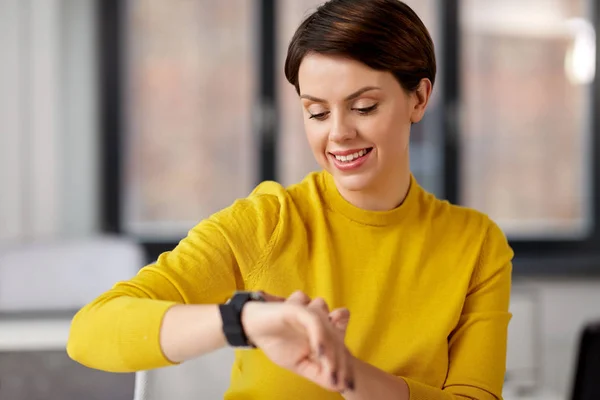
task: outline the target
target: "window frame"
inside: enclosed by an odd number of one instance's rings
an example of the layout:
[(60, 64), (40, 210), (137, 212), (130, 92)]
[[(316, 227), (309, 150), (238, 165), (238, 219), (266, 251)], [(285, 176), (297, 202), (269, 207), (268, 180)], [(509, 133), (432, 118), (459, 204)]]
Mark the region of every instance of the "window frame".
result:
[[(600, 197), (600, 104), (598, 100), (600, 92), (600, 76), (597, 72), (593, 83), (591, 107), (590, 167), (591, 201), (590, 207), (593, 220), (593, 226), (590, 235), (584, 239), (513, 239), (509, 238), (510, 244), (515, 252), (514, 273), (521, 276), (579, 276), (600, 275)], [(444, 190), (445, 196), (451, 203), (460, 204), (461, 181), (460, 176), (460, 141), (461, 133), (456, 111), (461, 103), (461, 66), (460, 53), (461, 49), (460, 36), (461, 32), (460, 19), (460, 0), (450, 0), (443, 2), (442, 21), (443, 40), (442, 47), (444, 63), (441, 67), (445, 76), (443, 90), (443, 106), (446, 111), (444, 122), (445, 153), (444, 172)], [(592, 1), (590, 18), (596, 32), (600, 32), (600, 8)], [(596, 57), (596, 71), (600, 70), (599, 57)], [(598, 37), (596, 43), (596, 54), (598, 54)]]

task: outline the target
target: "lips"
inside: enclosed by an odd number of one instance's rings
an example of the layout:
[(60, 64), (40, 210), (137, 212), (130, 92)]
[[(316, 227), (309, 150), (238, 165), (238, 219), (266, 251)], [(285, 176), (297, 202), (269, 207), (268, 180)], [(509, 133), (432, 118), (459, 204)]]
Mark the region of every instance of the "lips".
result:
[(345, 162), (350, 162), (361, 157), (362, 157), (367, 154), (370, 150), (369, 148), (364, 148), (366, 149), (354, 150), (350, 151), (341, 153), (332, 153), (332, 154), (338, 161)]
[(332, 159), (333, 163), (339, 170), (346, 171), (352, 170), (360, 167), (369, 157), (373, 148), (363, 148), (361, 149), (357, 149), (340, 151), (330, 152), (329, 154)]

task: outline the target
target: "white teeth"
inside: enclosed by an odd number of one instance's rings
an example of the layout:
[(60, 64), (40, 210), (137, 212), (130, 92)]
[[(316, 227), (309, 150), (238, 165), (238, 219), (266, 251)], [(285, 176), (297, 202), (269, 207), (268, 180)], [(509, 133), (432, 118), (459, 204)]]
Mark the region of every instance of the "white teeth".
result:
[(363, 149), (359, 151), (352, 154), (346, 155), (335, 155), (335, 158), (340, 161), (347, 162), (353, 161), (353, 160), (363, 156), (367, 153), (367, 149)]

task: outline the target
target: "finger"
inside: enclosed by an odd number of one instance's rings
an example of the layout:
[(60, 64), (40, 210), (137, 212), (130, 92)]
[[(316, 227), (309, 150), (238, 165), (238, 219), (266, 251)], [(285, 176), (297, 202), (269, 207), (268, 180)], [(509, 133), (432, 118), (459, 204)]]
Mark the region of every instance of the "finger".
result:
[(260, 295), (268, 302), (284, 302), (285, 300), (285, 298), (264, 292), (265, 291), (259, 291)]
[(337, 348), (327, 318), (323, 316), (319, 313), (304, 307), (295, 307), (289, 311), (294, 313), (297, 320), (303, 327), (308, 335), (310, 346), (316, 356), (315, 358), (319, 361), (324, 371), (330, 378), (331, 386), (335, 388), (339, 382), (337, 378)]
[[(336, 370), (337, 376), (335, 390), (342, 392), (349, 390), (354, 390), (354, 382), (353, 363), (354, 359), (344, 343), (343, 335), (340, 335), (340, 330), (334, 327), (330, 323), (329, 328), (331, 330), (336, 330), (337, 336), (334, 342), (336, 353), (336, 363), (337, 367)], [(334, 315), (343, 318), (347, 321), (347, 317), (349, 317), (349, 311), (346, 309), (338, 309)]]
[(323, 356), (325, 352), (325, 347), (331, 344), (327, 336), (325, 326), (321, 319), (317, 314), (306, 308), (296, 306), (290, 309), (290, 313), (296, 313), (295, 316), (297, 320), (307, 333), (311, 349), (319, 358)]
[(344, 327), (344, 331), (335, 327), (333, 323), (328, 324), (327, 328), (335, 338), (334, 339), (335, 362), (332, 364), (331, 377), (331, 381), (332, 389), (341, 392), (348, 390), (353, 390), (354, 384), (353, 371), (353, 367), (352, 363), (353, 359), (344, 342), (345, 327), (349, 317), (349, 310), (345, 309), (337, 309), (333, 315), (334, 317), (339, 318), (336, 322), (339, 326)]
[(287, 299), (286, 302), (294, 304), (303, 305), (308, 305), (311, 301), (310, 297), (303, 292), (301, 291), (296, 291), (290, 295)]
[(329, 314), (329, 318), (331, 322), (336, 328), (345, 332), (347, 328), (349, 321), (350, 315), (350, 311), (346, 308), (339, 308), (334, 310)]
[(340, 373), (339, 369), (340, 365), (340, 359), (338, 346), (333, 342), (329, 349), (329, 353), (327, 358), (323, 362), (323, 366), (325, 371), (329, 376), (331, 386), (334, 390), (339, 391), (343, 388), (340, 385)]
[(309, 303), (308, 308), (322, 313), (327, 316), (330, 312), (329, 307), (326, 302), (322, 297), (318, 297), (314, 299)]
[(347, 390), (354, 391), (355, 387), (354, 371), (353, 364), (353, 360), (352, 356), (345, 346), (340, 350), (340, 365), (338, 374), (339, 384), (339, 390), (343, 392)]
[(334, 342), (335, 358), (335, 368), (331, 371), (332, 383), (334, 390), (338, 391), (342, 391), (346, 389), (346, 382), (348, 375), (348, 368), (346, 364), (347, 362), (344, 352), (345, 352), (345, 347), (340, 339), (339, 339)]

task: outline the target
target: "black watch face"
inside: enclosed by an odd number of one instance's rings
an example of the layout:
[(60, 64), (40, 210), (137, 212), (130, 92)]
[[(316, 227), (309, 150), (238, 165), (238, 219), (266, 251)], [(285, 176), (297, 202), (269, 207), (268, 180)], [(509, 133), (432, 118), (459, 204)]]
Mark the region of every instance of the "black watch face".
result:
[(261, 292), (255, 291), (236, 291), (232, 297), (225, 303), (229, 304), (234, 298), (247, 297), (248, 300), (257, 301), (265, 301), (264, 297), (262, 296)]

